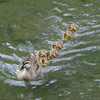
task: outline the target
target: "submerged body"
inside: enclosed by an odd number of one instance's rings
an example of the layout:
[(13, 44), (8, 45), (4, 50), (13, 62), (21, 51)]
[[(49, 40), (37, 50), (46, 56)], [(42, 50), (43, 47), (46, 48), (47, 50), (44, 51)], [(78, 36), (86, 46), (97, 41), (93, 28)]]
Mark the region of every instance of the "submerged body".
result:
[(29, 51), (30, 54), (18, 65), (17, 70), (17, 74), (18, 78), (22, 79), (23, 80), (31, 80), (39, 75), (41, 71), (41, 67), (38, 62), (34, 54), (30, 52)]

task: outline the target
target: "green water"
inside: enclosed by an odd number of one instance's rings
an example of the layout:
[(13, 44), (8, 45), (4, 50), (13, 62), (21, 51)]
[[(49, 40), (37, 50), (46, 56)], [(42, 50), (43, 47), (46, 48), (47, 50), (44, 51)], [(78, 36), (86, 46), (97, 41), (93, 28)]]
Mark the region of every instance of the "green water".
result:
[[(41, 0), (43, 1), (37, 0), (0, 0), (0, 100), (99, 100), (100, 98), (100, 40), (100, 0), (54, 0), (56, 1), (50, 0)], [(16, 74), (16, 70), (19, 63), (28, 55), (28, 50), (32, 51), (36, 53), (41, 49), (50, 50), (53, 42), (58, 40), (62, 42), (62, 35), (66, 30), (68, 25), (73, 23), (77, 23), (80, 27), (78, 31), (74, 33), (74, 35), (72, 39), (68, 41), (63, 41), (64, 46), (59, 52), (59, 56), (56, 58), (50, 61), (49, 65), (42, 69), (40, 76), (36, 80), (29, 82), (32, 84), (26, 84), (22, 81), (18, 80)]]

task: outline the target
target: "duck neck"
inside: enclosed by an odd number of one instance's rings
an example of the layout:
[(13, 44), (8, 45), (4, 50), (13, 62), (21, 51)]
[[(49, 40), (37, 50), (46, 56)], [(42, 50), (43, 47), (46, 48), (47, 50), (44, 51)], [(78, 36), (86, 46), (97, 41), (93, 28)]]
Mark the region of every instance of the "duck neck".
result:
[(24, 72), (29, 72), (29, 68), (24, 68)]
[(29, 71), (29, 69), (28, 71), (25, 67), (24, 70), (21, 76), (23, 80), (30, 80), (31, 79), (31, 75)]

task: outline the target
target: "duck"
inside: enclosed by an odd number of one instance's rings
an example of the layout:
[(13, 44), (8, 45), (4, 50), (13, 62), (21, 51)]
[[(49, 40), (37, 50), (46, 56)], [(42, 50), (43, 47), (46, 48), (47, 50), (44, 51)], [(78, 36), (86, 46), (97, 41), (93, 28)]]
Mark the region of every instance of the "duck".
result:
[(29, 51), (29, 55), (18, 65), (17, 70), (17, 77), (22, 80), (28, 81), (33, 79), (37, 77), (40, 73), (41, 71), (41, 67), (36, 57), (33, 53)]
[(80, 27), (76, 24), (72, 24), (68, 26), (67, 30), (71, 31), (72, 32), (76, 32), (79, 28)]
[(63, 43), (61, 41), (58, 41), (54, 42), (51, 46), (52, 49), (57, 49), (58, 50), (62, 48), (63, 47)]
[(58, 51), (55, 49), (53, 49), (47, 52), (47, 59), (49, 60), (57, 57), (58, 55)]
[(47, 58), (42, 58), (39, 60), (39, 64), (43, 67), (47, 66), (49, 64)]
[(46, 57), (47, 53), (47, 51), (43, 49), (39, 50), (41, 51), (38, 51), (36, 55), (37, 59), (40, 59)]
[(65, 40), (69, 40), (73, 37), (73, 33), (71, 31), (67, 31), (63, 34), (62, 39)]

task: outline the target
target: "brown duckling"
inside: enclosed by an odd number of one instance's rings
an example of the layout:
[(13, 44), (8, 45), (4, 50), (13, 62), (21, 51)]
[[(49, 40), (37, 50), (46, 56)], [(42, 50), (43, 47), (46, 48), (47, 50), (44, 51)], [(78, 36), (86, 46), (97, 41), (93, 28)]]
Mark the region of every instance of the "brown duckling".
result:
[(69, 40), (73, 37), (73, 33), (71, 31), (67, 31), (63, 34), (62, 39), (65, 40)]
[(47, 58), (41, 58), (39, 61), (40, 65), (43, 67), (47, 66), (48, 64)]
[(41, 71), (41, 66), (40, 66), (38, 61), (37, 60), (35, 56), (32, 52), (29, 52), (29, 55), (18, 65), (17, 70), (17, 74), (18, 78), (22, 79), (23, 80), (31, 80), (39, 75)]
[(55, 42), (51, 45), (52, 49), (57, 49), (58, 50), (62, 48), (63, 47), (63, 43), (61, 41), (57, 41)]
[(45, 57), (46, 57), (47, 53), (47, 51), (42, 49), (42, 50), (39, 51), (36, 55), (37, 58), (39, 59)]
[(52, 49), (54, 50), (49, 50), (51, 51), (47, 52), (47, 59), (49, 60), (54, 58), (58, 56), (58, 51), (56, 49)]
[(80, 27), (76, 24), (73, 24), (69, 25), (67, 29), (72, 32), (76, 32), (79, 28)]

